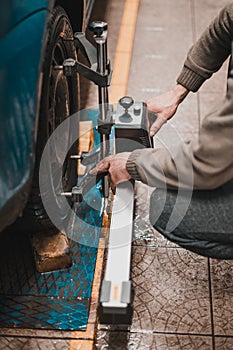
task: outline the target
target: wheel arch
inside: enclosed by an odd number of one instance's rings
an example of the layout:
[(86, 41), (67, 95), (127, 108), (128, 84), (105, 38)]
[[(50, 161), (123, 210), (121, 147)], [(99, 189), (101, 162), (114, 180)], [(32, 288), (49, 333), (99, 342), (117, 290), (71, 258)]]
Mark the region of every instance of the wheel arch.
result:
[(84, 14), (85, 10), (85, 5), (84, 0), (75, 0), (77, 1), (71, 0), (56, 0), (54, 6), (61, 6), (66, 12), (69, 18), (74, 32), (81, 31), (85, 28), (85, 18)]

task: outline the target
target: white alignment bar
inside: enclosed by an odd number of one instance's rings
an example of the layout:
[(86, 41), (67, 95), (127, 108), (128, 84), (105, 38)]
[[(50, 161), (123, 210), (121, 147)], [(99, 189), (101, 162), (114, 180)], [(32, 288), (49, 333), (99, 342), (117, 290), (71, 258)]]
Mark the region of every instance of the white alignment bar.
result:
[(109, 238), (108, 252), (105, 276), (102, 285), (100, 300), (104, 308), (110, 308), (117, 311), (118, 308), (126, 308), (130, 302), (130, 283), (129, 279), (130, 275), (131, 246), (132, 240), (134, 201), (134, 187), (130, 180), (117, 185), (116, 192), (113, 204)]

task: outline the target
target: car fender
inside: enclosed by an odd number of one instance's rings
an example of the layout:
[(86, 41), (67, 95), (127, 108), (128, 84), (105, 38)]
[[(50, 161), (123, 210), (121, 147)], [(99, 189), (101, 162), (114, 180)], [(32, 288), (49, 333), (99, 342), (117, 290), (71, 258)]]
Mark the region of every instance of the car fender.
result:
[[(0, 177), (0, 209), (2, 209), (7, 203), (30, 179), (32, 173), (34, 162), (34, 157), (36, 126), (36, 112), (38, 101), (40, 75), (41, 53), (43, 49), (43, 45), (44, 30), (48, 16), (48, 10), (41, 10), (21, 22), (0, 41), (0, 115), (1, 120), (0, 137), (0, 160), (1, 164)], [(22, 203), (18, 208), (22, 211)]]

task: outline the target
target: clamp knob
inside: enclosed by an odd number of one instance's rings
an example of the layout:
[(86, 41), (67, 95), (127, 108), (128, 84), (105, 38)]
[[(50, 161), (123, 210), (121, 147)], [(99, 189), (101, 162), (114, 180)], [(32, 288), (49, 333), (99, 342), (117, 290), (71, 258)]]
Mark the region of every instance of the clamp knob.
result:
[(69, 77), (73, 76), (77, 74), (76, 67), (76, 61), (74, 59), (70, 58), (69, 58), (65, 60), (64, 59), (63, 66), (63, 72), (65, 76)]
[(122, 97), (119, 101), (119, 103), (127, 112), (128, 110), (134, 103), (134, 101), (132, 97), (128, 96), (126, 96)]
[(89, 26), (90, 31), (91, 31), (98, 37), (100, 37), (103, 33), (105, 31), (108, 29), (108, 24), (106, 22), (100, 21), (96, 21), (92, 22)]

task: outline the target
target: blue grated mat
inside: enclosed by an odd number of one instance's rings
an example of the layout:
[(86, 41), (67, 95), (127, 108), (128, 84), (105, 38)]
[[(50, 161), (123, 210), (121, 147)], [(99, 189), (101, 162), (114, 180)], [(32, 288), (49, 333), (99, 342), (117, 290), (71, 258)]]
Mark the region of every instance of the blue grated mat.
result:
[[(41, 274), (36, 271), (33, 256), (29, 235), (24, 232), (19, 232), (15, 230), (9, 230), (1, 235), (0, 254), (0, 327), (11, 327), (39, 329), (80, 330), (85, 330), (87, 325), (88, 319), (90, 302), (98, 245), (102, 222), (102, 199), (98, 186), (95, 186), (88, 194), (84, 201), (80, 204), (76, 205), (76, 213), (72, 225), (72, 233), (70, 240), (73, 265), (69, 268), (64, 270)], [(97, 115), (96, 111), (88, 112), (88, 119), (96, 119)], [(98, 142), (98, 135), (95, 131), (95, 143)], [(89, 203), (94, 203), (94, 210)]]

